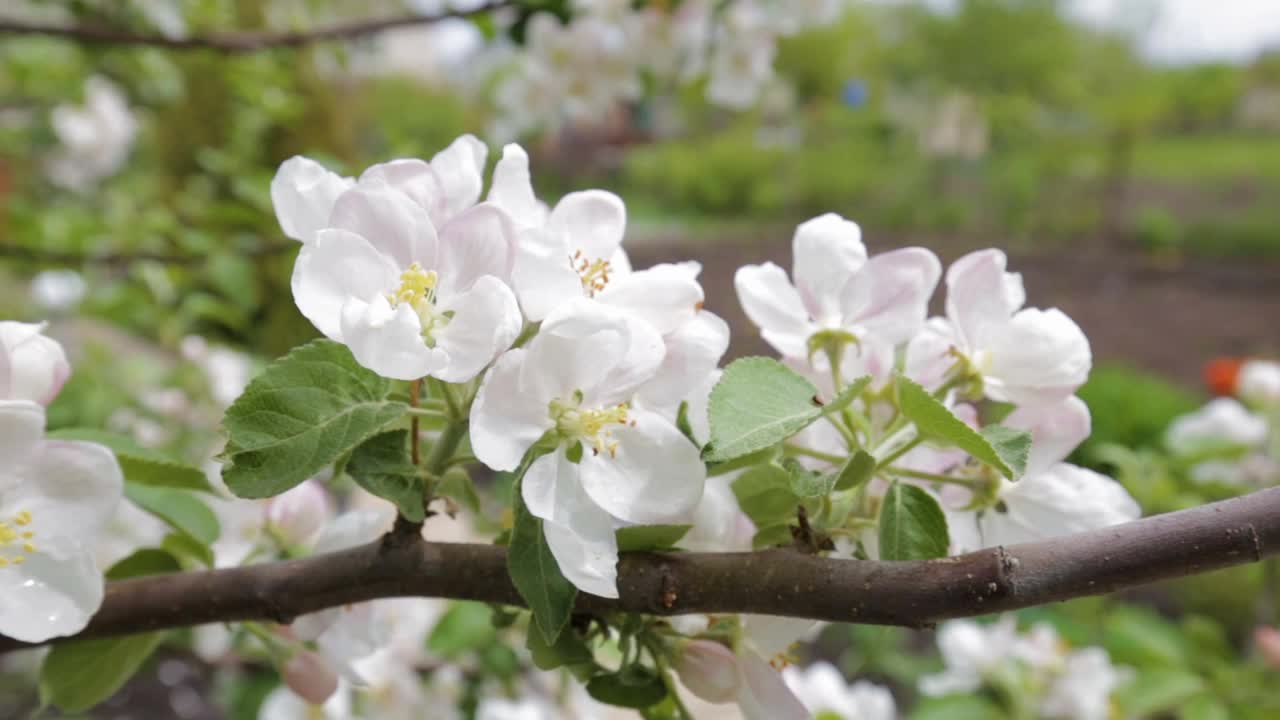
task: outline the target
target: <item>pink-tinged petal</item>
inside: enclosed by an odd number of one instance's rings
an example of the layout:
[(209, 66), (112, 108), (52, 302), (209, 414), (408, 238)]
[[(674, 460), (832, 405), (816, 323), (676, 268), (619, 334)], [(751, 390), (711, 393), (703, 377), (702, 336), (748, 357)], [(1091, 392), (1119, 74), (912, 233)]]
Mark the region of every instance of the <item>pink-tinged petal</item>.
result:
[(22, 466), (27, 458), (33, 455), (37, 445), (43, 436), (45, 425), (45, 407), (31, 401), (21, 400), (0, 400), (0, 458), (4, 458), (5, 468), (0, 470), (0, 491), (4, 490), (8, 482), (17, 480), (9, 475), (13, 468)]
[(335, 203), (330, 222), (331, 227), (348, 231), (363, 237), (377, 250), (393, 259), (399, 268), (406, 268), (416, 261), (427, 270), (437, 265), (438, 247), (436, 228), (426, 210), (412, 200), (409, 196), (386, 183), (376, 181), (360, 183), (340, 196)]
[(637, 393), (642, 401), (656, 409), (677, 408), (717, 367), (729, 344), (729, 326), (720, 318), (705, 309), (664, 338), (666, 350), (662, 363), (652, 379), (643, 385)]
[(868, 287), (868, 303), (857, 306), (845, 305), (845, 325), (857, 324), (890, 345), (897, 345), (907, 341), (920, 331), (927, 316), (929, 300), (937, 285), (941, 272), (941, 264), (933, 253), (922, 248), (904, 248), (872, 257), (854, 282), (846, 288), (865, 283)]
[(908, 342), (904, 367), (904, 374), (926, 388), (932, 390), (940, 386), (945, 376), (957, 360), (950, 351), (959, 344), (954, 327), (947, 318), (935, 317), (927, 320), (923, 328)]
[(309, 545), (321, 530), (328, 526), (334, 518), (333, 502), (323, 484), (319, 480), (312, 478), (289, 490), (268, 500), (264, 513), (266, 523), (274, 533), (290, 546), (299, 547)]
[(487, 203), (471, 207), (456, 216), (441, 229), (438, 270), (440, 278), (439, 295), (450, 295), (467, 291), (482, 276), (492, 276), (505, 283), (509, 283), (515, 260), (516, 232), (508, 216), (495, 205)]
[(453, 383), (469, 381), (478, 374), (514, 341), (521, 331), (523, 320), (514, 294), (509, 287), (493, 275), (480, 276), (468, 291), (453, 297), (443, 298), (438, 310), (455, 313), (448, 324), (434, 334), (437, 349), (444, 352), (448, 358), (448, 364), (433, 374), (439, 379)]
[(867, 260), (866, 250), (861, 240), (861, 232), (857, 224), (831, 212), (798, 225), (793, 238), (793, 280), (808, 313), (821, 325), (839, 325), (846, 287), (863, 267)]
[(73, 441), (43, 440), (38, 443), (12, 471), (14, 476), (26, 482), (10, 483), (4, 492), (0, 516), (9, 517), (24, 510), (31, 513), (33, 520), (29, 529), (35, 533), (37, 546), (42, 545), (44, 537), (59, 536), (93, 538), (112, 516), (123, 495), (123, 474), (114, 454), (105, 447), (93, 443)]
[(330, 662), (314, 651), (304, 651), (297, 654), (286, 663), (281, 673), (283, 682), (299, 696), (312, 705), (320, 705), (327, 701), (338, 689), (338, 678)]
[(581, 279), (571, 264), (569, 251), (563, 237), (540, 228), (531, 228), (520, 232), (512, 278), (523, 312), (530, 321), (541, 322), (555, 309), (571, 299), (584, 297)]
[(319, 232), (312, 243), (303, 246), (295, 264), (292, 277), (292, 289), (295, 302), (304, 316), (327, 337), (338, 342), (343, 342), (342, 325), (342, 309), (351, 298), (366, 300), (395, 290), (399, 283), (400, 270), (389, 256), (380, 252), (362, 236), (343, 230), (327, 229)]
[(746, 651), (739, 654), (738, 663), (743, 677), (736, 697), (745, 720), (809, 720), (810, 715), (804, 706), (785, 683), (778, 672), (754, 652)]
[(24, 323), (13, 321), (0, 321), (0, 399), (17, 400), (28, 400), (47, 405), (54, 399), (71, 374), (71, 368), (61, 344), (43, 333), (46, 323)]
[(1029, 475), (1017, 483), (1007, 487), (1001, 494), (1004, 512), (994, 509), (984, 512), (980, 520), (983, 544), (988, 547), (1039, 540), (1107, 527), (1136, 519), (1142, 514), (1139, 506), (1122, 486), (1113, 479), (1087, 469), (1064, 463), (1059, 463), (1034, 476)]
[(735, 275), (735, 288), (744, 311), (750, 320), (761, 329), (763, 337), (782, 355), (790, 357), (804, 357), (807, 353), (807, 341), (814, 328), (799, 294), (787, 278), (785, 272), (775, 264), (769, 262), (762, 265), (750, 265), (739, 268)]
[(594, 502), (616, 518), (634, 524), (659, 524), (688, 519), (701, 498), (706, 477), (699, 451), (672, 423), (651, 412), (633, 409), (628, 416), (629, 424), (610, 428), (609, 443), (617, 443), (614, 451), (587, 447), (580, 463), (582, 487)]
[(567, 194), (557, 204), (548, 217), (547, 227), (552, 232), (562, 234), (568, 238), (568, 244), (573, 251), (581, 250), (589, 261), (610, 259), (618, 249), (623, 239), (626, 223), (625, 206), (620, 198), (612, 193), (600, 190), (586, 190)]
[(510, 215), (517, 226), (521, 228), (540, 228), (545, 224), (549, 211), (547, 207), (537, 199), (532, 187), (529, 169), (529, 158), (523, 148), (514, 143), (504, 146), (502, 158), (496, 164), (493, 174), (493, 182), (488, 195), (488, 200), (500, 206)]
[(540, 397), (519, 384), (523, 366), (527, 361), (527, 350), (515, 349), (503, 354), (486, 375), (473, 404), (470, 416), (470, 442), (476, 457), (487, 466), (498, 471), (510, 471), (516, 469), (527, 449), (552, 427), (548, 406), (551, 397)]
[(1002, 424), (1031, 432), (1032, 443), (1025, 475), (1030, 476), (1038, 474), (1054, 464), (1063, 461), (1091, 433), (1091, 417), (1087, 406), (1079, 397), (1071, 396), (1053, 404), (1023, 406), (1016, 409), (1006, 417)]
[(595, 300), (637, 314), (650, 324), (661, 334), (667, 335), (692, 319), (701, 306), (705, 298), (702, 288), (696, 278), (696, 271), (685, 265), (661, 264), (648, 269), (613, 278), (604, 290), (596, 294)]
[(432, 219), (441, 225), (477, 203), (483, 188), (483, 171), (488, 152), (487, 146), (473, 135), (467, 134), (457, 138), (446, 148), (433, 156), (430, 164), (436, 175), (442, 191), (439, 209), (432, 213)]
[(344, 305), (341, 312), (341, 331), (344, 342), (361, 365), (384, 377), (402, 380), (413, 380), (432, 375), (448, 367), (448, 356), (441, 349), (428, 347), (422, 337), (420, 318), (407, 304), (400, 304), (392, 308), (384, 295), (377, 295), (369, 303), (354, 298)]
[(741, 674), (734, 653), (722, 644), (708, 640), (694, 640), (685, 644), (673, 664), (681, 682), (696, 696), (711, 703), (727, 703), (735, 697), (741, 683)]
[(1026, 309), (1018, 312), (1007, 324), (993, 330), (984, 349), (990, 352), (990, 366), (984, 369), (987, 395), (996, 400), (1024, 404), (1056, 402), (1074, 393), (1087, 379), (1092, 363), (1090, 345), (1082, 330), (1066, 315), (1055, 308), (1050, 310)]
[(948, 267), (946, 278), (947, 287), (946, 314), (956, 326), (958, 335), (968, 348), (985, 347), (984, 332), (987, 328), (1002, 326), (1025, 302), (1025, 295), (1020, 274), (1006, 272), (1007, 258), (1001, 250), (989, 249), (967, 254)]
[(0, 634), (24, 642), (42, 642), (51, 638), (72, 635), (82, 630), (101, 605), (104, 593), (104, 579), (90, 551), (79, 542), (66, 537), (41, 540), (37, 551), (27, 554), (24, 564), (0, 568)]
[(376, 164), (366, 169), (359, 178), (359, 184), (365, 186), (375, 186), (382, 183), (402, 192), (434, 218), (443, 203), (443, 190), (436, 173), (428, 163), (420, 159), (404, 158)]
[(311, 159), (295, 155), (281, 164), (270, 185), (270, 194), (277, 219), (285, 235), (304, 243), (310, 242), (318, 231), (328, 226), (334, 204), (338, 196), (354, 185), (354, 180), (337, 175)]

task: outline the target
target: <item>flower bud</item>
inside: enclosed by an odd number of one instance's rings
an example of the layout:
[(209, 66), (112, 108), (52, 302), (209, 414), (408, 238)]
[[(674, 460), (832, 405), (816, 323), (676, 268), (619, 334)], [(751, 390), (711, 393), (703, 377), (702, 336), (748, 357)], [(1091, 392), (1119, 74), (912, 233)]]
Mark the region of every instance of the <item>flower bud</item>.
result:
[(1280, 629), (1268, 626), (1257, 626), (1254, 632), (1254, 643), (1265, 663), (1274, 669), (1280, 669)]
[(286, 685), (295, 693), (309, 703), (315, 705), (322, 705), (336, 692), (338, 685), (338, 677), (331, 665), (322, 657), (313, 651), (304, 651), (293, 656), (286, 664), (282, 671), (282, 677)]
[(33, 401), (46, 406), (56, 396), (70, 375), (70, 367), (62, 347), (57, 341), (43, 335), (44, 323), (0, 322), (0, 399)]
[(321, 484), (314, 479), (309, 479), (290, 490), (270, 499), (266, 507), (266, 522), (284, 543), (290, 546), (305, 546), (311, 543), (321, 528), (332, 520), (334, 512), (330, 498)]
[(693, 640), (685, 644), (674, 664), (674, 668), (683, 684), (698, 697), (712, 703), (727, 703), (735, 697), (740, 681), (736, 658), (733, 652), (722, 644), (706, 640)]

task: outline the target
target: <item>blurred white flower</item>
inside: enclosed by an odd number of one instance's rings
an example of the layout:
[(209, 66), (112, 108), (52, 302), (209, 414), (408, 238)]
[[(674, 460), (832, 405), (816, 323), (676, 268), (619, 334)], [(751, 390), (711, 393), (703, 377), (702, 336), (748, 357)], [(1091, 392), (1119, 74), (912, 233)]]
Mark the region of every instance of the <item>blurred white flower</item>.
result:
[(135, 138), (137, 124), (124, 95), (117, 87), (102, 77), (94, 76), (86, 81), (83, 106), (60, 105), (53, 110), (51, 123), (62, 146), (46, 164), (46, 172), (52, 182), (72, 190), (83, 191), (99, 180), (117, 172), (124, 162)]
[(790, 666), (784, 669), (782, 675), (787, 685), (814, 716), (832, 716), (841, 720), (894, 720), (897, 716), (895, 703), (890, 690), (866, 681), (859, 681), (850, 685), (835, 667), (826, 662), (817, 662), (805, 668)]
[(31, 294), (33, 301), (43, 309), (53, 312), (65, 311), (73, 308), (81, 302), (86, 292), (86, 286), (82, 275), (74, 270), (63, 269), (42, 271), (33, 277), (31, 284)]

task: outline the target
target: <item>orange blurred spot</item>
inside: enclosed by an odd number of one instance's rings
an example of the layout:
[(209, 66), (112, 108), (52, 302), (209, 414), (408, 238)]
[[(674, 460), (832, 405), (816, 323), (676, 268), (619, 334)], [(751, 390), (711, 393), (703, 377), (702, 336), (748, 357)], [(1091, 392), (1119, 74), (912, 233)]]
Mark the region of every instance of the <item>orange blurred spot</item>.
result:
[(1214, 395), (1221, 396), (1230, 396), (1235, 394), (1237, 381), (1244, 359), (1224, 357), (1215, 359), (1206, 364), (1203, 372), (1205, 383)]

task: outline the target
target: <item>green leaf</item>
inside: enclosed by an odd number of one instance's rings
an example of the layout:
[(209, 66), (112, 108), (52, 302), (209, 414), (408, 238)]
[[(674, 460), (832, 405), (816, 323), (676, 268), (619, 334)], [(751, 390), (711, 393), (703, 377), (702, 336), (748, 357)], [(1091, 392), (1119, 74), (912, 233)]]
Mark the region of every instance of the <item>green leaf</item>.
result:
[(634, 709), (646, 708), (662, 701), (667, 695), (667, 689), (660, 676), (655, 672), (642, 666), (631, 666), (620, 673), (594, 676), (587, 684), (587, 692), (596, 700), (607, 704)]
[(927, 492), (913, 485), (895, 482), (890, 487), (883, 500), (879, 518), (879, 551), (881, 560), (912, 560), (945, 557), (949, 546), (949, 537), (946, 519), (938, 502)]
[(813, 471), (806, 468), (794, 458), (788, 458), (784, 463), (789, 474), (789, 486), (793, 494), (799, 498), (809, 498), (824, 497), (830, 494), (834, 487), (837, 479), (836, 474), (826, 474)]
[(876, 463), (875, 458), (863, 450), (858, 450), (848, 458), (842, 467), (836, 474), (835, 489), (841, 491), (853, 489), (867, 482), (872, 476)]
[(792, 517), (800, 500), (791, 489), (790, 474), (779, 465), (769, 464), (752, 468), (733, 481), (731, 487), (742, 511), (759, 527), (775, 524), (786, 518)]
[(473, 513), (477, 514), (481, 512), (481, 501), (470, 474), (464, 467), (455, 465), (444, 472), (439, 483), (435, 489), (435, 494), (441, 496), (449, 498), (459, 503)]
[[(1020, 473), (1010, 466), (986, 437), (968, 425), (919, 384), (899, 374), (896, 381), (900, 411), (915, 424), (921, 436), (929, 440), (960, 448), (979, 461), (991, 466), (1010, 479), (1015, 481)], [(996, 433), (1015, 450), (1020, 445), (1010, 437)], [(1025, 468), (1025, 454), (1022, 462)]]
[(187, 559), (208, 567), (214, 567), (215, 561), (212, 549), (184, 532), (174, 532), (164, 536), (160, 546), (175, 557), (181, 559)]
[(79, 713), (87, 710), (111, 697), (135, 674), (164, 638), (165, 632), (154, 632), (145, 634), (67, 642), (55, 646), (46, 657), (41, 670), (40, 689), (42, 698), (68, 713)]
[(619, 552), (629, 552), (663, 550), (668, 550), (674, 547), (678, 542), (691, 529), (692, 525), (662, 524), (625, 527), (617, 530), (616, 534)]
[(392, 502), (406, 519), (412, 522), (422, 522), (425, 518), (423, 487), (418, 468), (412, 464), (408, 442), (408, 430), (396, 430), (373, 436), (354, 449), (345, 469), (346, 473), (354, 479), (356, 483), (369, 492)]
[(559, 667), (594, 664), (594, 655), (579, 634), (572, 631), (562, 632), (554, 644), (546, 643), (542, 633), (531, 624), (526, 639), (526, 646), (536, 667), (543, 670), (551, 670)]
[(128, 437), (100, 430), (77, 428), (68, 428), (47, 433), (49, 438), (90, 442), (105, 446), (115, 454), (125, 478), (130, 483), (177, 488), (215, 493), (204, 472), (198, 468), (184, 464), (158, 451), (141, 447)]
[(514, 523), (507, 556), (509, 573), (519, 593), (531, 609), (535, 622), (549, 645), (554, 644), (569, 621), (578, 589), (564, 577), (546, 541), (542, 527), (542, 521), (531, 514), (521, 498), (518, 484), (515, 492)]
[(753, 550), (782, 546), (792, 544), (793, 538), (789, 524), (784, 522), (761, 527), (757, 531), (753, 537), (752, 542)]
[(1117, 689), (1113, 697), (1123, 712), (1123, 717), (1148, 717), (1172, 711), (1206, 690), (1205, 681), (1198, 675), (1186, 670), (1157, 668), (1142, 671), (1130, 682)]
[(179, 572), (182, 568), (177, 559), (170, 553), (161, 549), (148, 548), (141, 549), (118, 561), (106, 571), (105, 576), (107, 580), (119, 580), (134, 577)]
[(1004, 710), (990, 699), (976, 694), (953, 694), (939, 697), (922, 698), (920, 703), (915, 707), (909, 716), (909, 720), (1000, 720), (1008, 717)]
[(853, 401), (857, 399), (872, 381), (872, 375), (865, 375), (854, 380), (846, 385), (834, 399), (821, 408), (821, 412), (828, 415), (842, 411), (851, 405)]
[(226, 413), (223, 424), (228, 434), (228, 446), (224, 455), (223, 477), (230, 489), (241, 497), (258, 498), (280, 494), (310, 477), (405, 414), (406, 404), (387, 400), (393, 384), (357, 364), (348, 349), (333, 341), (319, 340), (297, 348), (269, 366), (254, 379)]
[(1014, 477), (1020, 477), (1025, 473), (1031, 446), (1032, 438), (1029, 432), (1000, 425), (989, 425), (982, 428), (981, 434), (991, 445), (998, 455), (1014, 472)]
[(821, 416), (823, 409), (816, 401), (816, 388), (807, 380), (778, 361), (769, 358), (753, 357), (740, 359), (727, 366), (721, 379), (712, 390), (709, 407), (711, 441), (704, 450), (703, 457), (709, 461), (725, 461), (763, 449), (787, 439)]
[(437, 623), (428, 638), (427, 645), (428, 649), (447, 658), (451, 658), (465, 651), (482, 648), (494, 641), (497, 632), (492, 622), (492, 610), (484, 603), (463, 601), (451, 603), (449, 608)]
[(188, 536), (206, 546), (216, 541), (220, 534), (220, 525), (217, 517), (211, 509), (190, 492), (171, 488), (125, 483), (125, 496), (139, 507), (162, 520), (175, 530)]

